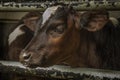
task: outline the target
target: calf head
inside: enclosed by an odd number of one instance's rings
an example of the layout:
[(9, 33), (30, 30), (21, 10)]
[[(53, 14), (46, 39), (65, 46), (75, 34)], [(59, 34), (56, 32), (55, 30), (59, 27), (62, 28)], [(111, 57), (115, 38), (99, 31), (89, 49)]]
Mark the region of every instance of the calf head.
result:
[(13, 31), (9, 34), (8, 39), (9, 44), (8, 47), (8, 56), (7, 60), (9, 57), (9, 60), (13, 60), (18, 61), (19, 59), (19, 55), (22, 50), (23, 49), (24, 49), (27, 44), (28, 44), (31, 39), (32, 39), (35, 28), (36, 23), (38, 18), (40, 18), (41, 14), (38, 12), (30, 12), (28, 13), (24, 16), (22, 18), (18, 23), (16, 26), (16, 28), (12, 30), (12, 29), (8, 31)]
[[(20, 61), (26, 66), (33, 67), (38, 66), (45, 67), (52, 66), (52, 65), (65, 63), (72, 66), (81, 66), (78, 64), (82, 63), (80, 61), (79, 53), (80, 55), (80, 49), (79, 49), (82, 42), (81, 41), (82, 36), (80, 34), (82, 33), (80, 33), (82, 29), (86, 29), (88, 31), (93, 31), (101, 29), (105, 24), (107, 21), (106, 13), (101, 13), (103, 14), (98, 13), (97, 11), (93, 13), (94, 12), (90, 12), (80, 13), (80, 14), (73, 9), (74, 8), (68, 7), (59, 6), (55, 6), (47, 9), (43, 14), (42, 18), (38, 21), (37, 26), (37, 28), (33, 38), (31, 41), (21, 53), (20, 57)], [(92, 14), (92, 18), (91, 16)], [(87, 19), (86, 17), (87, 15)], [(98, 29), (95, 29), (96, 28)]]

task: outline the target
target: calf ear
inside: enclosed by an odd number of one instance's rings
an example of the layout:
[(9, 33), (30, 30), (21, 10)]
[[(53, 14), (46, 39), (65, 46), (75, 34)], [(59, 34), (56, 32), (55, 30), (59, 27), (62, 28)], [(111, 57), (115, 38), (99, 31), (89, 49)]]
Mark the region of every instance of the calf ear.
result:
[(80, 24), (80, 13), (75, 12), (77, 13), (74, 15), (74, 18), (75, 26), (79, 31), (81, 29)]
[(103, 28), (108, 21), (109, 19), (109, 15), (107, 11), (90, 11), (86, 12), (81, 15), (80, 22), (80, 26), (83, 28), (87, 29), (89, 31), (97, 31)]
[(28, 18), (23, 20), (25, 25), (30, 29), (30, 30), (35, 31), (35, 29), (36, 23), (39, 17), (30, 17), (32, 18)]

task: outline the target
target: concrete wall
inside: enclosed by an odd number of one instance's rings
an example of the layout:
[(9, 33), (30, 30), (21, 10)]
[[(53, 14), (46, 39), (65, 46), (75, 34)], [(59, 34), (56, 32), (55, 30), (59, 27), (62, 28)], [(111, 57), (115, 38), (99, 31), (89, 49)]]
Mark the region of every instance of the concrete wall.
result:
[[(22, 18), (20, 17), (22, 17), (27, 13), (29, 12), (0, 12), (0, 19), (8, 19), (11, 20), (9, 19), (14, 20), (18, 20)], [(1, 21), (2, 20), (0, 20), (0, 21)]]
[[(22, 19), (20, 18), (29, 12), (0, 12), (0, 23), (3, 19), (4, 21), (7, 20), (17, 20)], [(110, 12), (110, 16), (116, 17), (120, 17), (120, 11), (108, 11)]]

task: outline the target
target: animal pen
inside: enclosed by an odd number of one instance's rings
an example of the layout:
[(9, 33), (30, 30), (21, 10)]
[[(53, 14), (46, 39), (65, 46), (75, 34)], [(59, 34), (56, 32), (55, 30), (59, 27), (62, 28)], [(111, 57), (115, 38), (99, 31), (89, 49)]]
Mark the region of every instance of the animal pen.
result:
[[(71, 68), (70, 66), (56, 65), (50, 67), (44, 68), (39, 67), (35, 68), (27, 68), (25, 67), (19, 62), (10, 61), (4, 60), (3, 56), (8, 53), (5, 53), (3, 47), (3, 44), (4, 46), (6, 40), (2, 42), (0, 42), (2, 45), (0, 45), (1, 49), (1, 51), (5, 54), (0, 53), (0, 80), (8, 80), (7, 75), (12, 74), (18, 75), (21, 76), (28, 76), (26, 77), (30, 79), (28, 80), (35, 80), (30, 77), (33, 77), (41, 80), (41, 78), (44, 80), (81, 80), (120, 80), (120, 71), (110, 70), (97, 69), (87, 68)], [(66, 5), (72, 5), (76, 10), (80, 11), (95, 10), (103, 8), (107, 9), (110, 13), (111, 16), (118, 17), (120, 18), (120, 1), (118, 0), (105, 0), (101, 1), (89, 0), (78, 0), (74, 1), (66, 0), (48, 1), (35, 2), (34, 1), (32, 2), (5, 2), (1, 1), (0, 8), (0, 24), (1, 32), (0, 36), (3, 40), (4, 37), (7, 37), (8, 34), (5, 35), (4, 28), (12, 29), (10, 27), (15, 25), (20, 19), (23, 15), (30, 11), (38, 11), (42, 12), (48, 7), (54, 4), (64, 3)], [(12, 15), (15, 13), (17, 15)], [(21, 80), (23, 79), (18, 79)], [(2, 26), (4, 27), (1, 27)]]

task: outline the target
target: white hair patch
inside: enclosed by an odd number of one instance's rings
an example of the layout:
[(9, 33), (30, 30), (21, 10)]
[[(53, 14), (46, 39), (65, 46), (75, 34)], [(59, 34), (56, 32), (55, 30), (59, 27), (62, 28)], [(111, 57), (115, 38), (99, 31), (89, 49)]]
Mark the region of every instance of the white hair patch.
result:
[(119, 22), (116, 18), (112, 17), (110, 17), (110, 19), (115, 27), (117, 27), (119, 23)]
[(54, 7), (47, 8), (43, 14), (42, 19), (43, 17), (42, 25), (44, 25), (44, 24), (51, 16), (51, 15), (55, 13), (55, 11), (59, 8), (57, 7), (62, 7), (60, 6), (52, 6)]
[(18, 26), (9, 36), (8, 41), (9, 45), (19, 36), (25, 33), (25, 32), (20, 29), (23, 25), (24, 27), (24, 24), (22, 24)]

